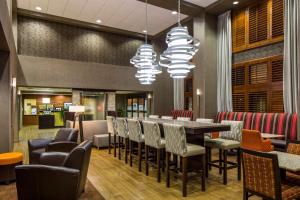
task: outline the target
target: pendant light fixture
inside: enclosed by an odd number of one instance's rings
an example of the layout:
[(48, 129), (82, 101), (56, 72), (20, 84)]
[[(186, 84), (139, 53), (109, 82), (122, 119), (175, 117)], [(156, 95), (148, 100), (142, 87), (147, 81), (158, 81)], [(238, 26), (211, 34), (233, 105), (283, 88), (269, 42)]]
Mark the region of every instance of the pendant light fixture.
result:
[(181, 5), (180, 4), (180, 0), (178, 0), (178, 26), (173, 28), (167, 33), (166, 40), (168, 47), (161, 55), (159, 65), (168, 68), (168, 72), (172, 78), (177, 79), (181, 78), (185, 78), (190, 71), (190, 70), (196, 66), (190, 61), (198, 50), (200, 44), (198, 40), (189, 35), (187, 27), (183, 27), (180, 22), (181, 21), (180, 14)]
[(145, 35), (145, 44), (141, 45), (138, 49), (135, 55), (130, 61), (130, 63), (134, 65), (137, 69), (137, 73), (136, 73), (135, 77), (138, 78), (141, 84), (148, 84), (148, 85), (155, 81), (156, 75), (162, 72), (160, 67), (157, 62), (157, 55), (152, 45), (148, 43), (147, 39), (148, 29), (148, 8), (147, 0), (145, 0), (146, 8), (146, 30), (144, 31)]

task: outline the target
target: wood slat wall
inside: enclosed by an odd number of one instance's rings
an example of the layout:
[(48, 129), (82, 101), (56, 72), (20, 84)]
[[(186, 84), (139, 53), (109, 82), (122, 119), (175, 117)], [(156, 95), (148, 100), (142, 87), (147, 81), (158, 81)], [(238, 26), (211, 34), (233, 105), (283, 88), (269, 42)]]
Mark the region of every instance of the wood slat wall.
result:
[(232, 31), (233, 51), (234, 53), (278, 42), (283, 41), (284, 27), (284, 0), (256, 0), (254, 3), (242, 9), (234, 10), (232, 16)]
[(283, 56), (275, 56), (273, 57), (265, 58), (247, 62), (236, 64), (232, 67), (232, 89), (233, 93), (232, 97), (233, 101), (233, 111), (240, 112), (284, 112), (283, 103), (283, 60)]

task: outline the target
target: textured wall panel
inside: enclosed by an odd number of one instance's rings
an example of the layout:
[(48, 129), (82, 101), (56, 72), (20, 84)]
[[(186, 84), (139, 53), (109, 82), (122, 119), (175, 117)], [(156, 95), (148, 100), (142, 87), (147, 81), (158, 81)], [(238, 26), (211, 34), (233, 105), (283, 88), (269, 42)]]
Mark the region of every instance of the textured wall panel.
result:
[(143, 42), (142, 40), (134, 39), (118, 35), (86, 29), (58, 23), (18, 16), (18, 54), (24, 55), (64, 59), (100, 63), (126, 66), (130, 66), (129, 62), (130, 58), (134, 55), (137, 49)]
[(279, 55), (283, 55), (283, 49), (284, 47), (283, 42), (279, 42), (281, 43), (278, 43), (266, 46), (253, 49), (245, 51), (238, 53), (233, 54), (233, 64), (257, 59), (274, 56)]

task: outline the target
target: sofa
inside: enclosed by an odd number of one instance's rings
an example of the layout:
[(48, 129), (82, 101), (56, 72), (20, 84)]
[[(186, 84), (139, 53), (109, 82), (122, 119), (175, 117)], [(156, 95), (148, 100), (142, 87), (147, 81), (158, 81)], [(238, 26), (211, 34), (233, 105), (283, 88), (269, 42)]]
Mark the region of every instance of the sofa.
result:
[(288, 113), (263, 113), (241, 112), (218, 112), (215, 121), (220, 122), (223, 120), (244, 121), (244, 129), (261, 131), (259, 132), (263, 133), (267, 133), (274, 134), (285, 135), (285, 139), (282, 140), (278, 139), (272, 139), (272, 144), (277, 148), (282, 149), (286, 149), (287, 143), (292, 142), (297, 140), (297, 114), (295, 113), (292, 114)]
[[(99, 148), (104, 147), (108, 147), (109, 142), (109, 137), (107, 125), (107, 121), (105, 120), (92, 120), (90, 121), (82, 121), (83, 139), (84, 140), (88, 140), (93, 142), (93, 145)], [(73, 121), (66, 120), (66, 126), (69, 127), (73, 127)], [(75, 128), (77, 128), (80, 130), (78, 121), (76, 121)]]

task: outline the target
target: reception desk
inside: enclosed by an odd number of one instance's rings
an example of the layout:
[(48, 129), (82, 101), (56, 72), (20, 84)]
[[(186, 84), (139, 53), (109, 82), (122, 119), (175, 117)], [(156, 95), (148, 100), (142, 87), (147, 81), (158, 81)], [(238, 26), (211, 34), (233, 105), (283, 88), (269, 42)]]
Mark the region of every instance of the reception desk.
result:
[(39, 125), (38, 123), (39, 129), (46, 129), (55, 128), (55, 115), (39, 115), (38, 117)]

